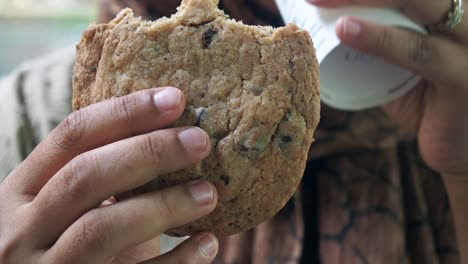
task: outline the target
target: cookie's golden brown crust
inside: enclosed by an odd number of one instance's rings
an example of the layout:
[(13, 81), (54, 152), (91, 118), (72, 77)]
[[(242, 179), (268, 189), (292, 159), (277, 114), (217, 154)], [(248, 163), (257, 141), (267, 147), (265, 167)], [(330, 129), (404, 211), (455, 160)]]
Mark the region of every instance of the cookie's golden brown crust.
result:
[(176, 15), (150, 23), (134, 17), (130, 9), (124, 10), (109, 24), (92, 26), (85, 32), (77, 49), (77, 59), (74, 70), (73, 87), (74, 91), (73, 106), (75, 110), (100, 101), (151, 87), (174, 86), (183, 90), (187, 99), (187, 111), (177, 125), (198, 125), (211, 135), (213, 143), (212, 155), (192, 169), (159, 177), (149, 184), (133, 192), (142, 192), (196, 179), (205, 179), (215, 184), (219, 192), (219, 203), (213, 214), (173, 232), (185, 235), (202, 230), (210, 230), (219, 235), (229, 235), (251, 228), (277, 213), (284, 205), (296, 189), (303, 174), (309, 147), (313, 140), (313, 134), (319, 119), (319, 69), (312, 43), (308, 33), (291, 24), (283, 28), (253, 27), (226, 18), (217, 7), (217, 0), (185, 0)]

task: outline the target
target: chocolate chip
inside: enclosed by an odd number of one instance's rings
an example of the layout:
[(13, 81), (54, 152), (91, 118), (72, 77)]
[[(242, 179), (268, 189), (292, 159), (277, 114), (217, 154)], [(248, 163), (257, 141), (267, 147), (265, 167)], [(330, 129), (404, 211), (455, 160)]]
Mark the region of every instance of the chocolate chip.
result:
[(220, 140), (224, 139), (225, 137), (229, 135), (229, 131), (221, 131), (217, 132), (213, 132), (211, 135), (212, 138), (219, 141)]
[(243, 88), (251, 92), (256, 96), (258, 96), (263, 92), (263, 88), (259, 85), (256, 83), (249, 81), (244, 81), (243, 84)]
[(89, 66), (88, 71), (92, 73), (96, 73), (97, 72), (97, 68), (95, 67), (90, 67)]
[(264, 133), (265, 129), (261, 127), (256, 127), (247, 132), (243, 138), (238, 142), (236, 147), (242, 156), (247, 157), (251, 159), (255, 159), (259, 158), (263, 155), (265, 150), (270, 142), (270, 138)]
[(293, 138), (290, 136), (279, 136), (279, 140), (277, 142), (278, 145), (283, 152), (288, 152), (288, 151), (292, 146)]
[(242, 143), (240, 146), (239, 144), (239, 150), (242, 152), (246, 152), (250, 150), (244, 145)]
[(250, 92), (251, 91), (255, 96), (259, 96), (262, 92), (263, 91), (262, 87), (258, 86), (251, 86)]
[(285, 142), (283, 143), (288, 143), (292, 142), (293, 138), (291, 136), (287, 135), (283, 135), (282, 137), (281, 135), (281, 141)]
[(293, 61), (291, 60), (289, 60), (289, 64), (288, 65), (290, 70), (294, 69), (295, 65)]
[(196, 110), (196, 113), (198, 117), (195, 126), (200, 126), (200, 124), (204, 119), (206, 115), (206, 109), (204, 108), (200, 108)]
[(205, 108), (201, 107), (195, 109), (193, 106), (189, 106), (185, 108), (183, 113), (181, 117), (173, 124), (173, 127), (184, 126), (199, 126), (201, 122), (202, 122), (204, 118), (204, 114), (203, 112)]
[(212, 42), (214, 37), (218, 32), (218, 30), (214, 28), (211, 28), (203, 32), (202, 39), (202, 45), (203, 49), (207, 49), (210, 45)]
[(233, 228), (239, 229), (240, 227), (240, 225), (236, 223), (230, 223), (227, 225)]
[(230, 181), (230, 177), (226, 175), (222, 175), (221, 177), (220, 175), (220, 179), (223, 181), (224, 181), (225, 185), (229, 185)]
[(204, 89), (203, 90), (200, 95), (201, 98), (205, 97), (206, 94), (208, 90), (208, 85), (205, 85)]

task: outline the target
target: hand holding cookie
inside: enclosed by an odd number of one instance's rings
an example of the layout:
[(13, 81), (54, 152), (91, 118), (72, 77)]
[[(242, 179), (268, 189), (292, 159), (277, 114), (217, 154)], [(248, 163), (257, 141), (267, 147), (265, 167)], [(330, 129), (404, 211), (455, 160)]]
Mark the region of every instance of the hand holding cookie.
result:
[(177, 13), (169, 18), (152, 21), (147, 21), (135, 16), (132, 10), (126, 8), (107, 24), (93, 25), (86, 30), (78, 46), (73, 79), (73, 108), (77, 110), (100, 101), (129, 94), (150, 87), (177, 86), (186, 94), (187, 105), (183, 115), (174, 125), (200, 127), (210, 135), (213, 149), (206, 159), (189, 168), (158, 177), (149, 183), (117, 197), (118, 200), (182, 183), (201, 179), (213, 183), (219, 192), (218, 206), (211, 214), (189, 224), (170, 231), (170, 235), (185, 236), (204, 231), (210, 231), (219, 236), (227, 236), (246, 231), (275, 215), (287, 202), (296, 190), (304, 173), (307, 157), (320, 116), (319, 68), (311, 38), (307, 32), (292, 24), (279, 28), (246, 25), (228, 18), (218, 7), (219, 0), (183, 0)]
[(162, 233), (195, 220), (209, 213), (216, 207), (217, 193), (213, 184), (204, 181), (192, 182), (140, 195), (118, 203), (102, 203), (115, 194), (125, 192), (144, 184), (159, 175), (182, 169), (204, 159), (210, 152), (210, 139), (204, 131), (198, 128), (185, 127), (164, 129), (181, 116), (185, 106), (185, 98), (180, 90), (168, 87), (147, 90), (99, 103), (75, 112), (62, 122), (0, 186), (0, 249), (0, 263), (137, 263), (148, 260), (144, 263), (211, 263), (217, 251), (217, 242), (215, 236), (206, 232), (194, 236), (173, 251), (159, 257), (159, 244), (156, 238)]

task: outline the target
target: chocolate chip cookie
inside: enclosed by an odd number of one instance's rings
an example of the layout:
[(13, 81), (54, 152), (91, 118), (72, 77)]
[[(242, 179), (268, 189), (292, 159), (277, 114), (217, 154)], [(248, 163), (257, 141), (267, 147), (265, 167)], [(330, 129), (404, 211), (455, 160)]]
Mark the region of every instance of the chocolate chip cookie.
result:
[(73, 106), (75, 110), (109, 98), (123, 96), (136, 91), (153, 87), (176, 86), (185, 92), (187, 104), (186, 112), (176, 125), (185, 126), (198, 126), (208, 132), (212, 140), (212, 152), (208, 158), (191, 168), (157, 178), (139, 189), (132, 191), (131, 195), (198, 179), (208, 180), (217, 186), (220, 201), (214, 212), (198, 221), (174, 230), (174, 234), (187, 235), (203, 230), (209, 230), (218, 235), (231, 235), (251, 228), (276, 214), (285, 204), (297, 188), (304, 171), (309, 148), (313, 140), (313, 134), (319, 120), (319, 68), (311, 39), (308, 33), (293, 24), (280, 28), (248, 26), (228, 18), (217, 6), (218, 0), (183, 0), (176, 14), (169, 18), (163, 18), (153, 22), (134, 17), (131, 10), (125, 9), (109, 24), (93, 25), (85, 31), (78, 46), (73, 83)]

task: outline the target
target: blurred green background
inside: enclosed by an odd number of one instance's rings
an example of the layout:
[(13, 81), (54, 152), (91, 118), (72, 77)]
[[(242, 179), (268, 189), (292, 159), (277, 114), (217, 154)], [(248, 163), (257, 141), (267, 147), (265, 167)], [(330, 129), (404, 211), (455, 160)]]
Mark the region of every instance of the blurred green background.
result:
[(0, 76), (5, 75), (22, 62), (42, 56), (57, 49), (76, 44), (79, 40), (82, 31), (95, 19), (96, 9), (95, 0), (0, 0)]

